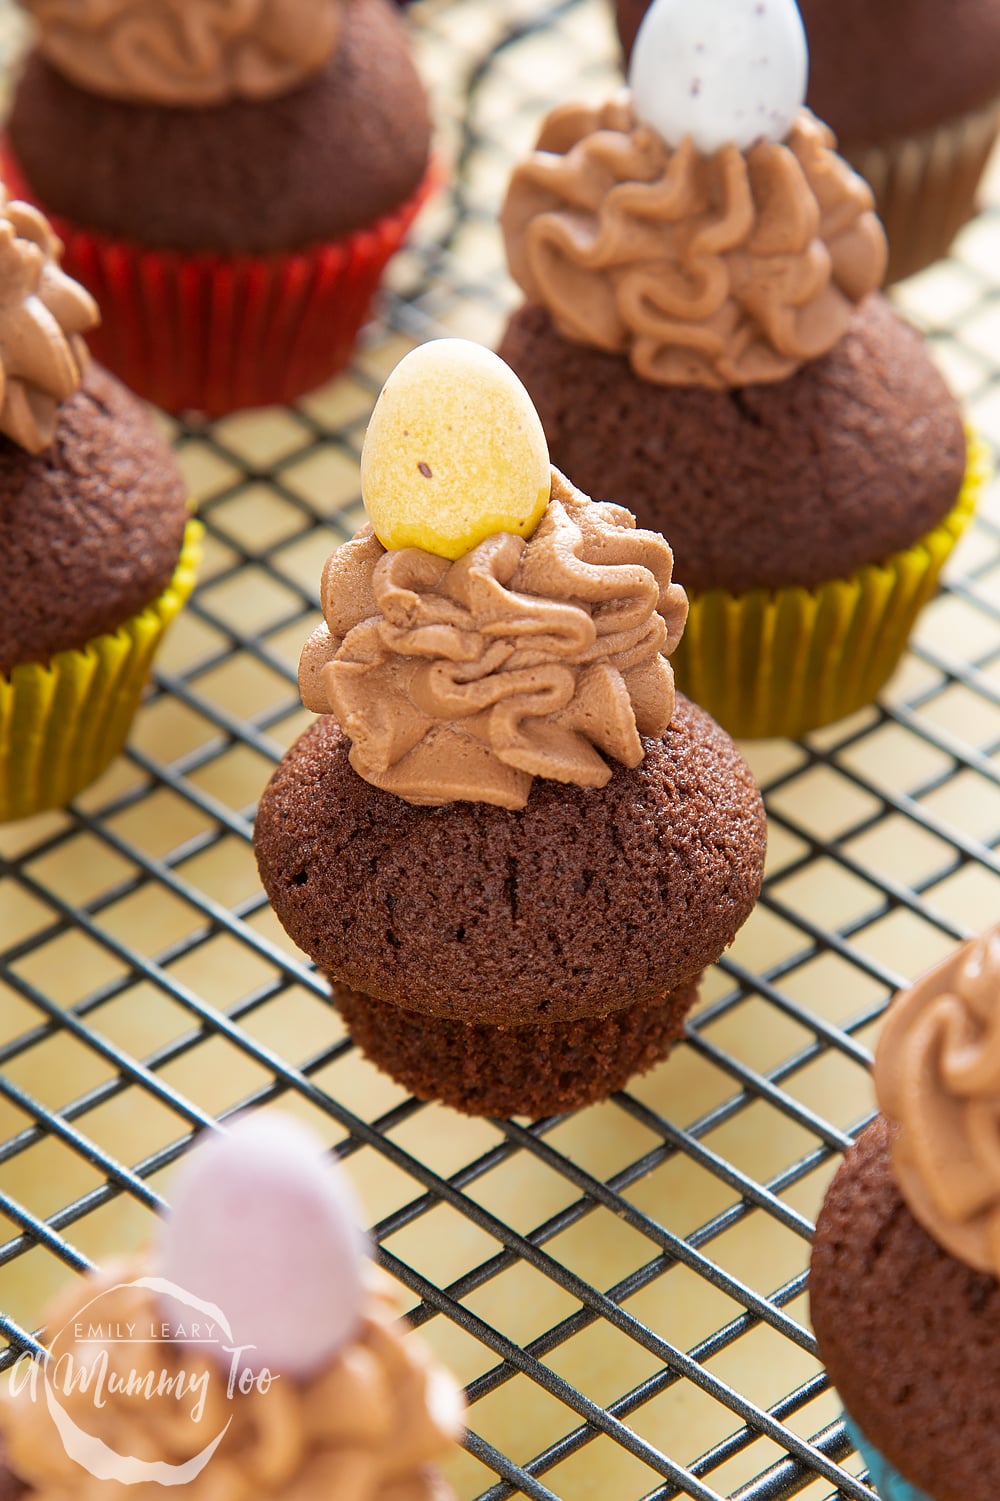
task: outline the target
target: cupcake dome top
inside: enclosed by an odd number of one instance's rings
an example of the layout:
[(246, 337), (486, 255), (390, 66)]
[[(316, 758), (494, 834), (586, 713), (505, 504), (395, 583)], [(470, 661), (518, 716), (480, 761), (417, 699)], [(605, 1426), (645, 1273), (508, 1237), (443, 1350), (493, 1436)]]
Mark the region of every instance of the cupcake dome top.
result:
[(322, 67), (337, 43), (345, 0), (210, 0), (118, 0), (110, 6), (105, 0), (21, 0), (37, 21), (40, 51), (62, 74), (90, 92), (113, 98), (182, 107), (200, 107), (238, 98), (265, 99), (287, 92)]
[[(991, 104), (1000, 92), (1000, 9), (995, 0), (949, 0), (945, 10), (940, 0), (797, 0), (811, 51), (807, 105), (834, 129), (842, 148), (850, 150), (923, 132)], [(626, 58), (630, 53), (650, 0), (616, 0), (617, 26)], [(942, 46), (943, 24), (947, 29), (947, 47)]]
[(1000, 1279), (1000, 926), (965, 945), (893, 1002), (880, 1038), (875, 1067), (876, 1090), (882, 1112), (899, 1127), (893, 1143), (893, 1173), (912, 1215), (943, 1248), (971, 1267)]
[(78, 390), (88, 357), (82, 335), (100, 321), (97, 306), (90, 294), (60, 269), (62, 245), (43, 215), (29, 204), (4, 201), (0, 199), (0, 431), (29, 453), (39, 453), (52, 442), (60, 405)]
[(845, 148), (928, 131), (947, 121), (993, 104), (1000, 93), (1000, 4), (988, 0), (916, 0), (799, 0), (813, 58), (809, 85), (809, 106), (832, 124)]

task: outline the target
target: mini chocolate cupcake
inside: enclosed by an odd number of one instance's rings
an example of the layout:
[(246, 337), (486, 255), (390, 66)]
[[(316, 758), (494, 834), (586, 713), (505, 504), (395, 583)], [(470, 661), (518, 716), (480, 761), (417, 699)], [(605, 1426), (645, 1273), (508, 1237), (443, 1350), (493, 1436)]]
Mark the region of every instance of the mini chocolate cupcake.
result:
[(283, 758), (261, 800), (254, 841), (263, 884), (285, 929), (327, 975), (350, 1031), (369, 1057), (416, 1093), (476, 1114), (544, 1114), (599, 1100), (664, 1057), (681, 1030), (701, 973), (731, 941), (757, 900), (763, 870), (765, 823), (758, 789), (731, 741), (706, 714), (674, 695), (669, 656), (683, 629), (687, 601), (671, 579), (671, 549), (621, 507), (591, 502), (549, 466), (541, 428), (522, 388), (490, 352), (449, 339), (414, 350), (389, 378), (369, 426), (362, 466), (364, 496), (373, 522), (328, 561), (321, 590), (325, 621), (304, 650), (299, 679), (306, 705), (322, 715)]
[(105, 318), (92, 343), (97, 355), (139, 393), (172, 411), (192, 407), (215, 416), (240, 407), (293, 400), (332, 376), (346, 362), (387, 259), (399, 246), (427, 191), (430, 127), (426, 99), (410, 56), (405, 26), (389, 0), (260, 0), (177, 6), (169, 0), (128, 0), (110, 7), (94, 0), (22, 0), (38, 22), (38, 41), (19, 82), (7, 128), (7, 180), (48, 213), (66, 244), (67, 268), (96, 294)]
[(534, 151), (513, 173), (502, 216), (510, 267), (528, 301), (511, 319), (499, 349), (535, 400), (555, 462), (589, 493), (629, 505), (640, 522), (671, 538), (678, 576), (691, 595), (691, 620), (675, 661), (679, 685), (737, 735), (801, 734), (870, 702), (894, 670), (919, 609), (933, 591), (944, 560), (971, 514), (984, 465), (980, 447), (968, 454), (960, 413), (917, 336), (877, 295), (886, 249), (866, 185), (836, 156), (829, 131), (799, 106), (807, 61), (793, 0), (743, 11), (741, 27), (717, 25), (716, 7), (656, 0), (633, 55), (635, 89), (600, 107), (564, 106), (549, 114)]
[(294, 1119), (270, 1114), (243, 1118), (197, 1146), (178, 1174), (172, 1205), (154, 1245), (140, 1255), (93, 1271), (59, 1296), (47, 1318), (48, 1361), (21, 1363), (0, 1403), (0, 1494), (40, 1501), (87, 1501), (136, 1489), (143, 1496), (178, 1487), (193, 1501), (438, 1501), (455, 1501), (435, 1463), (447, 1457), (462, 1432), (463, 1399), (455, 1381), (400, 1324), (393, 1282), (371, 1265), (353, 1194), (318, 1141)]
[[(834, 130), (842, 154), (870, 184), (889, 242), (888, 281), (894, 281), (918, 271), (944, 255), (958, 231), (977, 212), (976, 193), (996, 138), (1000, 109), (1000, 4), (995, 0), (950, 0), (945, 10), (938, 0), (797, 0), (809, 41), (811, 60), (807, 105)], [(616, 21), (627, 60), (650, 0), (616, 0)]]
[(193, 586), (200, 528), (189, 520), (185, 486), (172, 455), (140, 402), (101, 367), (88, 364), (83, 334), (97, 323), (98, 312), (91, 296), (60, 269), (60, 244), (37, 209), (15, 201), (0, 208), (0, 581), (0, 821), (64, 804), (104, 770), (121, 748), (147, 678), (154, 650)]
[(892, 1003), (880, 1040), (875, 1067), (876, 1090), (883, 1115), (860, 1137), (831, 1185), (817, 1224), (811, 1276), (811, 1310), (820, 1352), (847, 1410), (849, 1426), (884, 1501), (992, 1501), (1000, 1468), (1000, 1429), (995, 1408), (1000, 1384), (1000, 928), (995, 928), (959, 950)]

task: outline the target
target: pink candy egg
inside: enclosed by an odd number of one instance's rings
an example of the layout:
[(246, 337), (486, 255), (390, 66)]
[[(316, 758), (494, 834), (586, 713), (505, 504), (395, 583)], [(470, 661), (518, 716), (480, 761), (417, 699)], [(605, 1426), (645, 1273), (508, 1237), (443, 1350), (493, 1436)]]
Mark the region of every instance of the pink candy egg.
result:
[(234, 1370), (305, 1376), (329, 1362), (357, 1330), (363, 1299), (363, 1270), (369, 1242), (360, 1228), (360, 1210), (349, 1182), (311, 1132), (290, 1117), (263, 1113), (241, 1117), (224, 1132), (205, 1137), (184, 1163), (175, 1180), (172, 1211), (161, 1227), (156, 1272), (177, 1290), (160, 1298), (164, 1314), (176, 1322), (180, 1337), (195, 1318), (185, 1294), (217, 1306), (233, 1337), (219, 1331), (218, 1359)]

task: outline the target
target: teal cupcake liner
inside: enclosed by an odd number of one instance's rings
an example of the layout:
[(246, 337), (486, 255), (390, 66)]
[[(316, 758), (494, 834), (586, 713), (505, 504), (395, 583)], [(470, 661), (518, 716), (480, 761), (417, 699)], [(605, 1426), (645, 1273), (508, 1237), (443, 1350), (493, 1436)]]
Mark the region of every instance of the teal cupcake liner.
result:
[(883, 1501), (935, 1501), (929, 1494), (903, 1478), (871, 1444), (849, 1417), (845, 1416), (845, 1426), (854, 1446), (862, 1456), (867, 1466), (872, 1484)]

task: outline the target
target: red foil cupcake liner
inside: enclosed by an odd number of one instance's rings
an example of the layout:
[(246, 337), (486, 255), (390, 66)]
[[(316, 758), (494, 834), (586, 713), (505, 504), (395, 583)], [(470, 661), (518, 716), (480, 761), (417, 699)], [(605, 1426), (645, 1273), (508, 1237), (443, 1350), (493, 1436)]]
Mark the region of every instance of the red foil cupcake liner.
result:
[(65, 246), (63, 269), (90, 290), (100, 305), (103, 324), (87, 338), (94, 356), (139, 395), (170, 412), (196, 410), (214, 418), (247, 407), (290, 403), (326, 382), (347, 364), (385, 266), (402, 242), (437, 178), (432, 165), (410, 199), (371, 225), (344, 238), (297, 252), (264, 256), (158, 251), (86, 230), (50, 212), (33, 192), (6, 142), (0, 158), (9, 196), (33, 202), (46, 213)]

